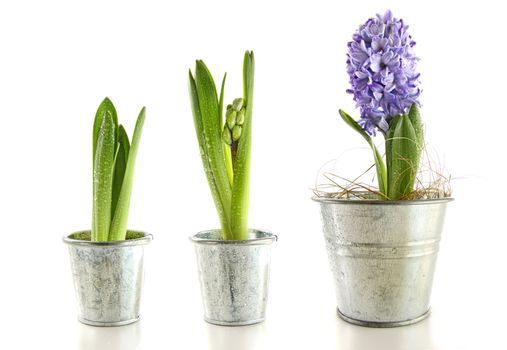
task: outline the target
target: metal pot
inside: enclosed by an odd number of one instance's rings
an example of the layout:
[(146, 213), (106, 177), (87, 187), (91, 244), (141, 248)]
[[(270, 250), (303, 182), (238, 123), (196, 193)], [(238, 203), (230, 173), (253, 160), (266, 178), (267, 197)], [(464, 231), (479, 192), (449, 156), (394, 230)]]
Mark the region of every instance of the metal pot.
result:
[(90, 231), (80, 231), (67, 236), (62, 239), (69, 247), (71, 266), (76, 294), (79, 306), (79, 321), (85, 324), (96, 326), (119, 326), (129, 324), (138, 321), (143, 279), (143, 271), (144, 245), (152, 241), (152, 235), (135, 231), (128, 231), (126, 240), (122, 241), (100, 242), (90, 242)]
[(278, 238), (269, 232), (250, 229), (248, 240), (223, 240), (217, 239), (219, 230), (212, 230), (200, 232), (190, 238), (195, 245), (198, 270), (204, 307), (204, 317), (207, 322), (218, 325), (239, 326), (253, 324), (264, 321), (268, 294), (269, 274), (271, 251), (271, 244)]
[(321, 206), (321, 216), (328, 255), (335, 280), (338, 316), (348, 322), (364, 326), (377, 327), (391, 327), (407, 325), (417, 322), (428, 316), (432, 283), (447, 203), (453, 199), (437, 199), (402, 201), (333, 199), (313, 197)]

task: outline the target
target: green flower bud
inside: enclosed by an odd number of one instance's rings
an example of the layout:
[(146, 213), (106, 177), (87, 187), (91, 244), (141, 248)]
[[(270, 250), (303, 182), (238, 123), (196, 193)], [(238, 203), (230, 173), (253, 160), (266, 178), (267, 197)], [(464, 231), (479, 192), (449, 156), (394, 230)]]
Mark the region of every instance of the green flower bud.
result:
[(228, 110), (232, 108), (232, 104), (228, 104), (226, 108), (226, 110)]
[(241, 135), (242, 129), (242, 127), (238, 125), (235, 125), (232, 130), (232, 137), (234, 141), (238, 141)]
[(227, 145), (231, 145), (232, 143), (231, 131), (226, 127), (224, 127), (223, 130), (222, 134), (222, 138), (223, 142), (227, 144)]
[(245, 108), (243, 108), (237, 113), (236, 120), (236, 124), (239, 125), (243, 125), (245, 117)]
[(244, 102), (242, 98), (237, 98), (233, 100), (232, 106), (234, 110), (238, 112), (239, 111), (242, 109)]
[(226, 113), (226, 121), (228, 128), (232, 130), (232, 129), (236, 123), (236, 119), (237, 113), (235, 110), (232, 109), (228, 109)]

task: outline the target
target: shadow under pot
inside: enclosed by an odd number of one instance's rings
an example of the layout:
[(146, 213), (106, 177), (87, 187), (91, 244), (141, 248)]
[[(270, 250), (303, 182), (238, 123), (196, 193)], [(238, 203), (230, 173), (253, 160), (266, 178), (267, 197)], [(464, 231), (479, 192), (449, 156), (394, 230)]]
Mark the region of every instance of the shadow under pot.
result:
[(96, 242), (90, 241), (90, 231), (82, 231), (68, 235), (62, 239), (68, 245), (75, 290), (79, 307), (78, 320), (85, 324), (96, 326), (119, 326), (129, 324), (139, 320), (144, 269), (143, 265), (144, 255), (144, 246), (152, 240), (152, 235), (143, 232), (127, 231), (127, 239), (122, 241)]
[(190, 238), (195, 247), (204, 311), (204, 320), (215, 325), (240, 326), (264, 322), (268, 293), (271, 253), (271, 244), (278, 238), (274, 234), (264, 231), (249, 229), (249, 240), (225, 240), (217, 239), (220, 230), (212, 230), (200, 232)]
[(371, 327), (393, 327), (411, 324), (422, 320), (429, 315), (430, 298), (441, 233), (447, 204), (453, 199), (405, 200), (401, 201), (319, 198), (312, 198), (320, 204), (322, 224), (328, 256), (334, 277), (337, 302), (337, 312), (339, 317), (350, 323)]

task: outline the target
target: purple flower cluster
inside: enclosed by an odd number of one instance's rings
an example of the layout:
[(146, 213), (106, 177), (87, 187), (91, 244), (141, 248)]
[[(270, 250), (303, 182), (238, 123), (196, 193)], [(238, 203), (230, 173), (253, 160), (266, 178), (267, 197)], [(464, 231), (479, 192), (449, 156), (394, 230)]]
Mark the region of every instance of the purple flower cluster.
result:
[(406, 113), (412, 104), (416, 102), (421, 92), (418, 79), (420, 74), (415, 71), (418, 59), (413, 52), (413, 47), (415, 43), (407, 32), (408, 26), (404, 24), (403, 20), (394, 18), (388, 10), (383, 16), (379, 15), (375, 18), (371, 18), (356, 31), (352, 41), (348, 43), (347, 68), (352, 88), (346, 91), (354, 95), (354, 100), (361, 111), (361, 119), (357, 122), (371, 135), (375, 135), (377, 128), (384, 132), (388, 130), (390, 121), (394, 116)]

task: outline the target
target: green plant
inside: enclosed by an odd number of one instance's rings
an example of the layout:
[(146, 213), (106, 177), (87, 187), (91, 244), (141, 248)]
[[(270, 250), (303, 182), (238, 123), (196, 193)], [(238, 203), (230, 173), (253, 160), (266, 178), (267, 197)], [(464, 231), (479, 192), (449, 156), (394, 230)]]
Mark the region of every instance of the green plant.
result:
[(248, 50), (244, 55), (243, 72), (243, 97), (234, 100), (226, 109), (225, 118), (223, 116), (223, 104), (226, 73), (223, 78), (219, 96), (212, 76), (202, 59), (196, 61), (195, 76), (189, 70), (189, 86), (191, 103), (195, 127), (202, 161), (221, 224), (222, 239), (233, 240), (242, 240), (248, 238), (248, 211), (251, 141), (251, 130), (254, 78), (254, 53)]
[(385, 164), (381, 154), (375, 145), (371, 137), (367, 133), (352, 117), (342, 110), (339, 110), (340, 115), (344, 121), (361, 135), (368, 143), (372, 149), (374, 157), (379, 189), (379, 193), (386, 199), (394, 200), (405, 199), (413, 190), (424, 144), (424, 132), (419, 110), (416, 104), (413, 104), (406, 115), (398, 115), (393, 118), (389, 125), (389, 130), (384, 134), (385, 138)]
[(91, 241), (106, 241), (125, 240), (127, 229), (127, 224), (136, 158), (145, 118), (145, 107), (140, 111), (136, 124), (131, 143), (123, 126), (118, 124), (117, 113), (112, 102), (106, 97), (100, 105), (96, 114), (93, 127), (93, 211), (91, 237)]

